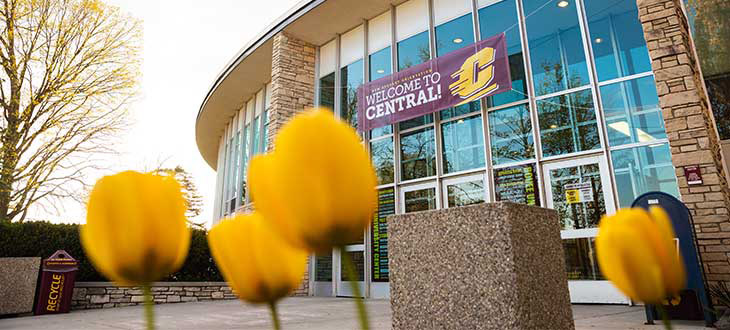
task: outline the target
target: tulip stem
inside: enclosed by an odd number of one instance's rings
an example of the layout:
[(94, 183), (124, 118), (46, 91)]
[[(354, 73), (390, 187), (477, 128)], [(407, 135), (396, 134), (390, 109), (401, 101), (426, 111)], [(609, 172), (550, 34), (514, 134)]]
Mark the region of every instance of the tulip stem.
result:
[(272, 321), (274, 330), (280, 330), (281, 328), (280, 321), (278, 315), (276, 304), (275, 302), (270, 302), (268, 304), (271, 314)]
[(339, 247), (342, 262), (345, 268), (346, 274), (352, 289), (356, 304), (358, 312), (359, 319), (362, 330), (369, 330), (369, 325), (366, 307), (365, 307), (363, 299), (364, 298), (361, 294), (358, 282), (358, 277), (355, 270), (355, 267), (352, 260), (347, 252), (343, 246)]
[(143, 287), (144, 306), (145, 312), (146, 321), (148, 330), (155, 330), (154, 311), (154, 304), (153, 297), (151, 293), (151, 289), (149, 284), (144, 284)]
[(667, 312), (663, 305), (659, 304), (655, 305), (662, 319), (663, 324), (665, 328), (665, 329), (670, 330), (672, 329), (671, 323)]

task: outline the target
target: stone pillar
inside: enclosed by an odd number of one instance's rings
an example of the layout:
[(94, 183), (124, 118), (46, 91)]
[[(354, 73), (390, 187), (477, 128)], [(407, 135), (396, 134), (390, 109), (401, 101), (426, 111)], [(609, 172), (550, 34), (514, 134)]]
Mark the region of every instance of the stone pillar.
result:
[(280, 32), (273, 37), (271, 95), (271, 107), (269, 111), (268, 141), (268, 150), (273, 148), (273, 139), (280, 128), (296, 113), (313, 106), (315, 85), (315, 46), (291, 36), (284, 32)]
[[(681, 0), (637, 0), (639, 15), (648, 47), (665, 124), (682, 201), (687, 205), (693, 215), (700, 253), (707, 277), (710, 282), (721, 281), (730, 281), (730, 219), (728, 212), (730, 197), (724, 171), (720, 143), (714, 123), (713, 117), (698, 68), (698, 62), (692, 47), (687, 19), (681, 7)], [(684, 175), (684, 166), (696, 165), (700, 167), (703, 181), (701, 185), (688, 185)]]
[(390, 216), (388, 220), (389, 226), (390, 287), (393, 330), (437, 329), (554, 329), (569, 330), (574, 329), (558, 216), (555, 210), (504, 202), (499, 202)]
[[(293, 37), (282, 31), (273, 36), (271, 94), (271, 106), (269, 110), (269, 122), (267, 136), (267, 151), (271, 151), (273, 147), (273, 139), (281, 127), (295, 114), (313, 106), (315, 85), (315, 46), (311, 44)], [(309, 271), (304, 274), (302, 282), (293, 295), (298, 296), (304, 296), (309, 295)], [(254, 205), (248, 204), (247, 209), (252, 210)], [(307, 269), (310, 269), (308, 260)]]

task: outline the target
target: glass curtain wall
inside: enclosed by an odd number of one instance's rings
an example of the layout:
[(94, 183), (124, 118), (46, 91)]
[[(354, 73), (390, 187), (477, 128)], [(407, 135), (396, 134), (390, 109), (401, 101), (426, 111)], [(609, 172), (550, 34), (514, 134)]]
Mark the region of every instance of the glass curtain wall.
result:
[[(364, 134), (377, 175), (380, 192), (398, 213), (503, 200), (543, 206), (546, 202), (544, 189), (552, 189), (552, 183), (546, 184), (542, 175), (544, 165), (572, 159), (605, 157), (612, 179), (600, 188), (612, 190), (618, 208), (628, 206), (635, 197), (647, 191), (659, 190), (678, 196), (678, 189), (652, 71), (635, 0), (619, 0), (608, 3), (601, 0), (477, 0), (477, 8), (446, 19), (432, 19), (429, 29), (414, 28), (405, 35), (397, 35), (399, 21), (392, 22), (395, 42), (386, 47), (367, 51), (367, 70), (362, 70), (362, 60), (337, 68), (344, 91), (359, 85), (364, 71), (371, 82), (428, 60), (433, 56), (439, 56), (501, 33), (505, 34), (513, 90), (471, 103), (373, 130)], [(350, 106), (351, 97), (343, 93), (339, 101), (334, 98), (334, 73), (318, 77), (320, 105), (340, 104), (344, 110)], [(532, 194), (514, 194), (515, 184), (532, 189)], [(575, 246), (589, 246), (586, 239)], [(582, 174), (598, 175), (592, 169)], [(585, 223), (585, 228), (594, 227), (595, 223)]]

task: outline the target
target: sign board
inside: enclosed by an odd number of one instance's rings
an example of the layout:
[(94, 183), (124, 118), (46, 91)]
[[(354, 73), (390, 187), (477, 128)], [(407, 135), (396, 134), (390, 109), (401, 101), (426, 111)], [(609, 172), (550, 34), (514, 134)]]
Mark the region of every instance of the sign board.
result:
[(686, 180), (688, 185), (699, 185), (703, 183), (700, 168), (699, 166), (685, 166), (684, 168), (684, 172)]
[(567, 204), (574, 204), (579, 203), (594, 202), (594, 195), (592, 182), (584, 182), (582, 183), (568, 184), (564, 186), (565, 195)]
[(454, 51), (442, 56), (363, 85), (357, 89), (358, 129), (364, 131), (391, 124), (473, 101), (488, 96), (512, 90), (508, 59), (505, 43), (505, 34), (500, 34)]
[(494, 171), (495, 189), (497, 201), (507, 201), (530, 205), (539, 205), (539, 198), (537, 180), (535, 173), (535, 168), (533, 164), (529, 164), (496, 169)]
[(389, 270), (387, 220), (387, 216), (395, 214), (395, 195), (394, 188), (386, 188), (378, 191), (378, 206), (376, 211), (373, 216), (371, 234), (372, 242), (371, 246), (372, 250), (371, 257), (372, 277), (372, 281), (377, 282), (387, 282), (389, 279)]

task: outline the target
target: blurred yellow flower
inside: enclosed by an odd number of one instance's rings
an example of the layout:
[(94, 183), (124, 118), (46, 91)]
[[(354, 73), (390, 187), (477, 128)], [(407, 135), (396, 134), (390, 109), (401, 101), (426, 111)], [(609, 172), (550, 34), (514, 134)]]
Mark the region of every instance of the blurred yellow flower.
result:
[(361, 238), (364, 229), (368, 224), (376, 206), (376, 176), (367, 152), (354, 129), (334, 117), (330, 111), (323, 109), (315, 109), (298, 115), (280, 130), (275, 140), (275, 150), (270, 154), (256, 157), (251, 161), (249, 169), (249, 181), (255, 208), (270, 220), (290, 243), (313, 251), (329, 251), (334, 246), (341, 246)]
[(604, 276), (626, 295), (635, 301), (641, 301), (652, 304), (659, 304), (668, 297), (678, 294), (685, 286), (686, 276), (682, 259), (674, 240), (675, 236), (671, 222), (664, 210), (658, 207), (652, 207), (649, 212), (639, 208), (623, 209), (610, 216), (604, 216), (600, 223), (596, 246), (599, 265)]
[(231, 286), (240, 299), (253, 303), (268, 303), (272, 304), (277, 300), (287, 295), (299, 286), (306, 268), (307, 253), (288, 244), (282, 238), (260, 214), (255, 213), (246, 215), (238, 215), (231, 219), (225, 219), (212, 228), (209, 233), (208, 241), (213, 256), (225, 279)]
[(121, 285), (143, 285), (159, 280), (178, 269), (183, 263), (188, 252), (191, 234), (185, 219), (186, 204), (179, 185), (173, 178), (128, 171), (101, 178), (95, 185), (91, 192), (87, 207), (87, 223), (81, 227), (81, 241), (85, 251), (96, 268), (108, 278)]

